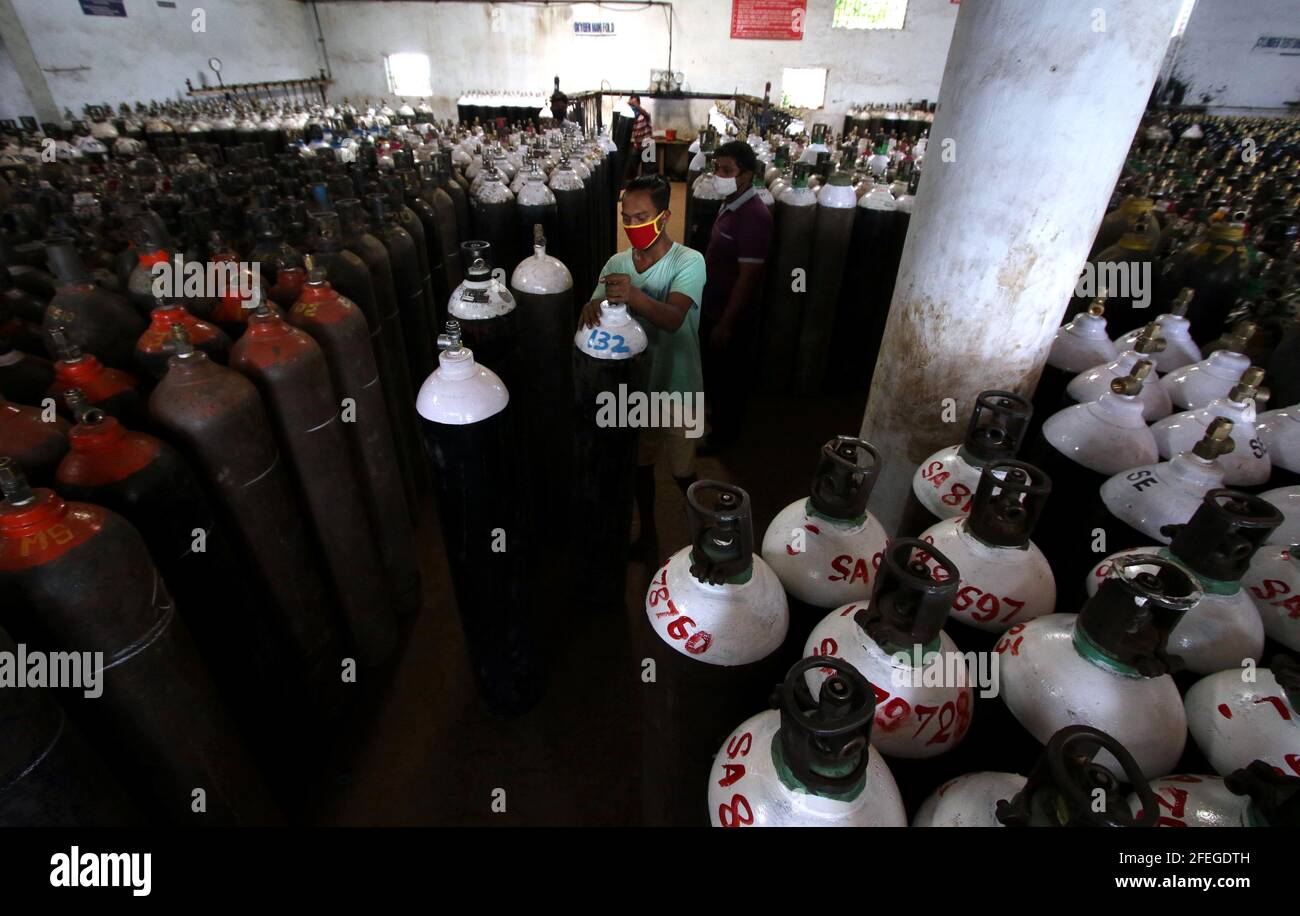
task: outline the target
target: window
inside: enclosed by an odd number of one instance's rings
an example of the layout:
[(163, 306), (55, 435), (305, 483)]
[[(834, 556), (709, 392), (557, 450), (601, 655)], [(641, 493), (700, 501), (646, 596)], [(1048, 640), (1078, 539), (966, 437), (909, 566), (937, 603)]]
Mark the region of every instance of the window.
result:
[(835, 0), (832, 24), (832, 28), (863, 29), (903, 29), (906, 15), (907, 0)]
[(1183, 0), (1170, 37), (1179, 37), (1184, 33), (1196, 2), (1196, 0)]
[(415, 96), (424, 97), (432, 95), (430, 59), (425, 53), (397, 53), (385, 56), (385, 62), (390, 93), (397, 96)]
[(827, 70), (823, 68), (785, 68), (783, 72), (781, 102), (783, 107), (794, 108), (819, 109), (824, 106)]

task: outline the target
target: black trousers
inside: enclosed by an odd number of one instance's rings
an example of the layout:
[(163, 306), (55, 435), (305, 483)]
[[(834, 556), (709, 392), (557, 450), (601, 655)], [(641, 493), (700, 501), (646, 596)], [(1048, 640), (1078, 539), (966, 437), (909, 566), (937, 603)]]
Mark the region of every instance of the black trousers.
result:
[(752, 304), (750, 308), (740, 320), (726, 347), (715, 349), (710, 340), (718, 319), (701, 314), (699, 329), (706, 408), (710, 421), (709, 444), (715, 447), (725, 446), (734, 442), (741, 432), (748, 393), (753, 381), (754, 358), (757, 348), (757, 335), (756, 306)]

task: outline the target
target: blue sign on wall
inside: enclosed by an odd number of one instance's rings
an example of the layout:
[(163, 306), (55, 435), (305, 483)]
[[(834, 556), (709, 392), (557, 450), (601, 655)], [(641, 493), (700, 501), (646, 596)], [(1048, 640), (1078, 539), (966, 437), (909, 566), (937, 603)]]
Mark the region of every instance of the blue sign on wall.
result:
[(97, 16), (126, 17), (125, 0), (79, 0), (84, 15)]

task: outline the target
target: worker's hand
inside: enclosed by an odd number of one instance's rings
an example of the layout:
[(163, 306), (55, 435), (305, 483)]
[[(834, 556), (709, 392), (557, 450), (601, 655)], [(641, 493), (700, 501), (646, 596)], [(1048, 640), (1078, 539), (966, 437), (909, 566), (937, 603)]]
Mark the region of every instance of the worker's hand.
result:
[(609, 302), (624, 304), (628, 303), (630, 293), (633, 288), (629, 274), (608, 274), (599, 279), (604, 284), (606, 297)]
[(601, 301), (593, 300), (584, 305), (581, 312), (579, 322), (579, 329), (585, 329), (594, 327), (599, 323), (601, 315)]

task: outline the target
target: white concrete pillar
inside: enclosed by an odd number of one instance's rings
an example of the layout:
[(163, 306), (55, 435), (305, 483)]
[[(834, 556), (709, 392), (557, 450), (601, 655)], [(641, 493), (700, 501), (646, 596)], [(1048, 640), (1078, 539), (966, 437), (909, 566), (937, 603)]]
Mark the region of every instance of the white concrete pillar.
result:
[[(990, 387), (1031, 393), (1123, 164), (1169, 40), (1179, 0), (972, 0), (961, 4), (926, 153), (923, 173), (861, 432), (887, 459), (870, 508), (893, 531), (901, 518), (915, 467), (934, 450), (959, 442), (977, 393)], [(956, 416), (944, 410), (947, 397), (956, 400)]]
[[(13, 5), (12, 0), (0, 0), (0, 33), (3, 37), (5, 47), (22, 82), (34, 111), (22, 114), (33, 114), (40, 123), (59, 123), (62, 119), (61, 112), (55, 102), (42, 69), (33, 51), (25, 29)], [(71, 17), (78, 14), (70, 10), (67, 15)]]

